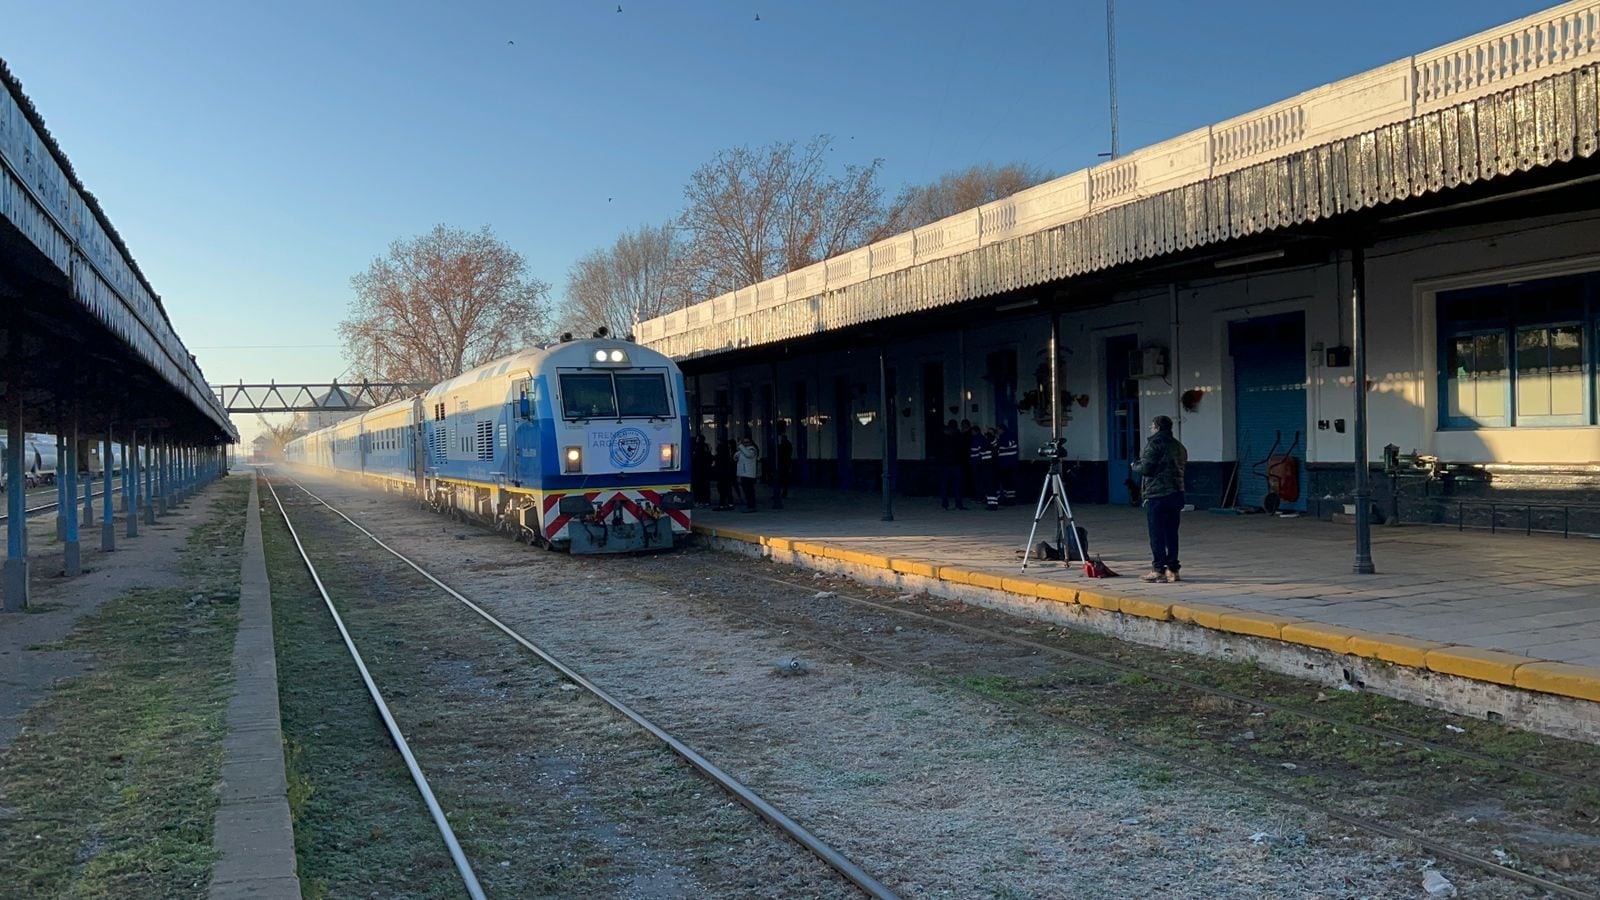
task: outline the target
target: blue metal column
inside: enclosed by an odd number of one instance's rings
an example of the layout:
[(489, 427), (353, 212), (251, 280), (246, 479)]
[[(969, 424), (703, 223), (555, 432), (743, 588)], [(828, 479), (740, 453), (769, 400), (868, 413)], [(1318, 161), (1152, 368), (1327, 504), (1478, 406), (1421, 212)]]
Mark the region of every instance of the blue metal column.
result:
[[(118, 472), (118, 476), (122, 477), (122, 482), (118, 482), (118, 500), (122, 505), (122, 513), (125, 517), (129, 509), (133, 508), (133, 497), (128, 479), (128, 474), (133, 468), (133, 461), (129, 460), (133, 452), (133, 445), (123, 442), (122, 447), (122, 471)], [(130, 428), (129, 434), (133, 434)]]
[(94, 475), (88, 457), (89, 442), (85, 441), (85, 475), (83, 487), (83, 500), (84, 510), (81, 525), (84, 529), (92, 528), (95, 524), (93, 493)]
[(155, 446), (156, 462), (152, 478), (155, 483), (154, 487), (156, 494), (156, 515), (165, 516), (168, 512), (170, 498), (168, 493), (169, 481), (167, 468), (169, 461), (166, 442), (160, 439)]
[(103, 469), (105, 480), (105, 489), (101, 527), (101, 551), (107, 553), (115, 551), (115, 522), (112, 481), (115, 458), (113, 454), (114, 445), (112, 428), (109, 422), (102, 446)]
[(144, 524), (155, 525), (157, 510), (154, 493), (156, 476), (155, 455), (155, 434), (153, 430), (148, 436), (149, 443), (144, 447), (144, 471), (143, 475), (144, 507)]
[(56, 490), (56, 532), (57, 540), (64, 542), (66, 529), (62, 512), (66, 506), (75, 502), (75, 496), (68, 495), (66, 491), (67, 484), (63, 472), (67, 453), (63, 434), (57, 434), (55, 438), (56, 442), (56, 464), (54, 478), (54, 486)]
[(78, 472), (78, 425), (77, 416), (74, 412), (64, 438), (64, 456), (58, 456), (57, 479), (62, 485), (65, 503), (58, 508), (58, 521), (63, 522), (63, 568), (65, 576), (74, 577), (81, 574), (81, 554), (79, 540), (79, 523), (76, 488)]
[(139, 477), (140, 470), (139, 447), (136, 428), (130, 428), (128, 443), (124, 445), (124, 458), (122, 475), (124, 496), (124, 508), (126, 524), (125, 531), (126, 537), (132, 538), (137, 536), (140, 516)]
[(7, 445), (5, 463), (7, 470), (7, 556), (4, 566), (3, 610), (18, 611), (26, 608), (28, 601), (28, 572), (26, 527), (26, 498), (24, 458), (26, 453), (26, 436), (23, 426), (20, 391), (13, 376), (8, 385)]

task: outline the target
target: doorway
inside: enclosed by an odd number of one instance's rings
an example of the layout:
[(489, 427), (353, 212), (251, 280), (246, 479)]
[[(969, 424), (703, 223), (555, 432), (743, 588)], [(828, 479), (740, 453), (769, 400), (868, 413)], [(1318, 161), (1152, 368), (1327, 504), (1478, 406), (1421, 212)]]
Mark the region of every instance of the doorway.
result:
[(1106, 410), (1108, 477), (1108, 501), (1112, 504), (1130, 505), (1134, 502), (1135, 492), (1129, 464), (1138, 459), (1141, 449), (1141, 419), (1138, 381), (1130, 376), (1131, 355), (1136, 352), (1138, 339), (1135, 334), (1107, 338), (1105, 345), (1105, 371), (1107, 395)]
[(1293, 456), (1298, 475), (1293, 484), (1278, 485), (1282, 509), (1305, 509), (1305, 460), (1307, 411), (1304, 313), (1293, 313), (1234, 322), (1229, 325), (1229, 347), (1234, 366), (1236, 448), (1238, 465), (1238, 506), (1262, 506), (1268, 490), (1267, 463), (1270, 456)]
[(934, 461), (938, 459), (944, 434), (944, 424), (946, 420), (945, 406), (944, 367), (941, 361), (925, 363), (922, 371), (924, 454), (924, 460)]

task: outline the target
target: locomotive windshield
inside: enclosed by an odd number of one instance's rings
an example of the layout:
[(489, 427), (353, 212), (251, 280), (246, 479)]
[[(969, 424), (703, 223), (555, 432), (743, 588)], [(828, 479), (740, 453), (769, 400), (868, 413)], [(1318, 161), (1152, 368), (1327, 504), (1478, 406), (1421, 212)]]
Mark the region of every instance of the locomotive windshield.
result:
[(560, 378), (564, 415), (567, 419), (613, 418), (617, 417), (617, 408), (610, 373), (597, 374), (562, 374)]
[(625, 418), (671, 418), (671, 409), (665, 376), (658, 372), (560, 374), (563, 415), (568, 419)]
[(615, 380), (618, 405), (622, 417), (639, 417), (668, 418), (671, 412), (664, 377), (659, 374), (630, 374), (616, 373)]

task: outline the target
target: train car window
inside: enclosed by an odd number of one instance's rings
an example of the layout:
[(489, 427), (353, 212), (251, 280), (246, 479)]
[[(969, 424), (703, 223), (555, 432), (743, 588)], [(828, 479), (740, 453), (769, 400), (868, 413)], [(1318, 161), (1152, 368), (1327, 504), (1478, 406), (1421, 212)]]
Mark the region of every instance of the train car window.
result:
[(621, 417), (640, 417), (669, 418), (671, 413), (664, 375), (658, 374), (635, 374), (615, 373), (616, 391)]
[(561, 374), (560, 379), (564, 416), (569, 419), (614, 418), (617, 414), (616, 400), (613, 392), (611, 374)]

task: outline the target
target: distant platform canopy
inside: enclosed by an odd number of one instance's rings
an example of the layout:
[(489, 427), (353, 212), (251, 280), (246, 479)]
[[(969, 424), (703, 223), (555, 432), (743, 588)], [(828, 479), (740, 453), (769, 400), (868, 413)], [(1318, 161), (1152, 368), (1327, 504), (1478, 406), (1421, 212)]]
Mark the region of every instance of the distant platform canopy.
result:
[(0, 373), (10, 405), (20, 403), (29, 430), (60, 430), (72, 421), (92, 430), (135, 425), (159, 429), (174, 440), (199, 444), (236, 441), (236, 430), (178, 335), (160, 300), (98, 202), (85, 187), (9, 68), (0, 60), (0, 326), (4, 359)]

